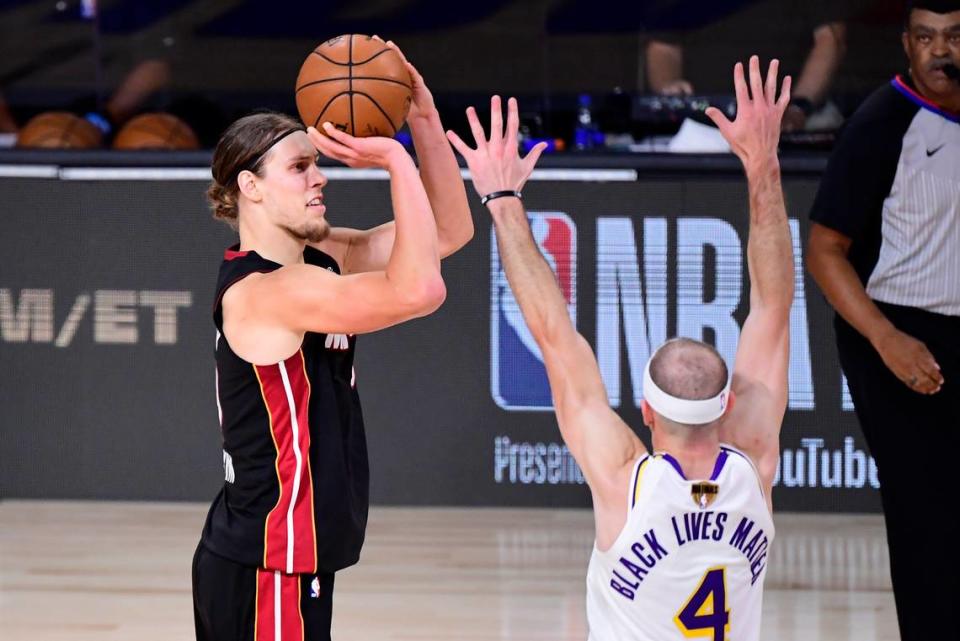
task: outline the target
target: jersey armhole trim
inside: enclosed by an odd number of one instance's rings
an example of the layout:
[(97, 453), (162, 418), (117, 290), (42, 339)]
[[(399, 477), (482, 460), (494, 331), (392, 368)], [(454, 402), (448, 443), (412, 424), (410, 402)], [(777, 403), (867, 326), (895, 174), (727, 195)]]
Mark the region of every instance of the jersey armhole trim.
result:
[(636, 504), (639, 494), (642, 477), (651, 458), (651, 454), (645, 454), (636, 463), (634, 472), (631, 478), (631, 484), (629, 493), (630, 499), (630, 504), (628, 508), (628, 516)]
[(757, 481), (760, 492), (765, 500), (768, 498), (760, 475), (757, 467), (753, 460), (748, 455), (732, 446), (727, 444), (721, 445), (721, 450), (738, 455), (747, 462), (752, 470)]

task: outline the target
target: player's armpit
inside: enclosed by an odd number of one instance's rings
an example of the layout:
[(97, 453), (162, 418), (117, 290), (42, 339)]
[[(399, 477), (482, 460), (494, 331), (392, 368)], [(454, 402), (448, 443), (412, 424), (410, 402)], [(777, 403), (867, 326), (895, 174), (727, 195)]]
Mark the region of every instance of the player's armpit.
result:
[(587, 481), (591, 494), (595, 520), (597, 547), (602, 550), (608, 550), (620, 534), (626, 521), (629, 504), (632, 471), (637, 460), (647, 452), (644, 445), (631, 429), (607, 404), (605, 400), (595, 399), (562, 414), (558, 413), (558, 421), (562, 431), (578, 430), (581, 434), (581, 449), (570, 448)]
[(734, 406), (724, 420), (721, 427), (721, 441), (730, 443), (748, 455), (756, 467), (766, 489), (772, 487), (779, 459), (779, 435), (785, 408), (766, 385), (755, 380), (744, 382), (734, 375), (734, 385), (740, 389), (740, 393), (734, 392)]

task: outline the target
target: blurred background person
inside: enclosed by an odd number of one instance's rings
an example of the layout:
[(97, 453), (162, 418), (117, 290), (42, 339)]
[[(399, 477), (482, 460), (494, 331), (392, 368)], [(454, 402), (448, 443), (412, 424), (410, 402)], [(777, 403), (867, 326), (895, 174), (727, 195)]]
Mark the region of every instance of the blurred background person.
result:
[[(649, 90), (657, 94), (685, 96), (723, 93), (727, 89), (717, 80), (723, 77), (717, 69), (729, 67), (746, 52), (760, 51), (763, 60), (775, 56), (781, 60), (783, 72), (796, 78), (790, 105), (784, 116), (782, 128), (787, 131), (836, 127), (843, 118), (835, 106), (827, 101), (830, 89), (846, 53), (847, 44), (845, 19), (849, 10), (849, 3), (793, 0), (778, 0), (752, 3), (726, 3), (730, 15), (701, 27), (651, 33), (644, 49), (646, 78)], [(696, 3), (690, 3), (689, 10), (694, 12)]]

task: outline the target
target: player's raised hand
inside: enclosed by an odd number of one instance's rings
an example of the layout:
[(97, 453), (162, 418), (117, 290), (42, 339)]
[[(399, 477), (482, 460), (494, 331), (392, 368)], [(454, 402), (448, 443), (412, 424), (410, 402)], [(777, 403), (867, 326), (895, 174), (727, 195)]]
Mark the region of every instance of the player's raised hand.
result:
[(785, 76), (777, 98), (777, 78), (779, 63), (775, 58), (770, 62), (765, 83), (762, 78), (758, 56), (751, 56), (749, 63), (749, 87), (745, 78), (742, 62), (734, 66), (734, 81), (737, 106), (736, 118), (732, 123), (718, 108), (710, 107), (704, 112), (715, 123), (733, 151), (747, 167), (765, 162), (775, 155), (779, 141), (782, 117), (789, 103), (791, 80), (790, 76)]
[(453, 146), (464, 158), (467, 163), (475, 190), (482, 196), (498, 191), (511, 190), (520, 191), (532, 172), (534, 167), (542, 152), (546, 147), (546, 143), (539, 143), (522, 159), (519, 154), (518, 143), (519, 117), (518, 106), (515, 98), (508, 99), (508, 111), (505, 132), (500, 97), (495, 95), (491, 99), (491, 113), (490, 134), (488, 139), (473, 107), (467, 108), (467, 116), (477, 149), (470, 148), (454, 131), (447, 131), (447, 138)]
[(411, 162), (409, 155), (400, 143), (396, 139), (379, 136), (363, 137), (355, 137), (337, 129), (329, 121), (322, 124), (323, 134), (313, 127), (307, 128), (307, 134), (318, 151), (329, 158), (337, 160), (350, 167), (359, 168), (368, 168), (373, 167), (389, 169), (391, 165), (404, 157)]
[(432, 94), (426, 85), (422, 75), (418, 71), (415, 66), (410, 63), (397, 45), (392, 40), (386, 42), (385, 45), (395, 51), (399, 56), (409, 72), (412, 83), (412, 100), (410, 109), (407, 118), (408, 121), (420, 117), (428, 116), (435, 111), (435, 103)]

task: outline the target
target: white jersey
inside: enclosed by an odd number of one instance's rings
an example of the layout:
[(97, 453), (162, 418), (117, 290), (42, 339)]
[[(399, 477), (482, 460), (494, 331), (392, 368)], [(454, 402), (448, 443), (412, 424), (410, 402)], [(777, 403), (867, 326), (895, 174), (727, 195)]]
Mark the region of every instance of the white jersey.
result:
[(723, 444), (710, 479), (706, 481), (687, 480), (677, 460), (666, 453), (647, 454), (636, 462), (632, 476), (626, 525), (610, 549), (604, 552), (594, 547), (587, 575), (587, 612), (591, 641), (678, 641), (701, 636), (712, 641), (755, 641), (759, 638), (763, 587), (769, 547), (775, 532), (755, 466), (743, 453)]

